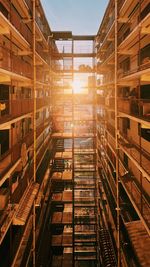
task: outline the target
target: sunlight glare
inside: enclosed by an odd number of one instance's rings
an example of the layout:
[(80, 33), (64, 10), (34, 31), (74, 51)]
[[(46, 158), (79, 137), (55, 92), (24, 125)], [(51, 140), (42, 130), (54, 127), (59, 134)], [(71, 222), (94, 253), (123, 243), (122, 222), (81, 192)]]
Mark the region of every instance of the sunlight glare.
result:
[(82, 82), (79, 80), (74, 80), (72, 83), (72, 88), (74, 93), (77, 94), (81, 94), (82, 93), (84, 89), (83, 88)]

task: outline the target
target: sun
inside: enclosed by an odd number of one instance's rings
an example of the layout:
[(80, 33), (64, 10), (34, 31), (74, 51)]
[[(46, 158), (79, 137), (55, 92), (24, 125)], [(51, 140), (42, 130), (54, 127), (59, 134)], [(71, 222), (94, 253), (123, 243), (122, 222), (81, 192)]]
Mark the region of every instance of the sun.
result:
[(81, 81), (79, 80), (74, 80), (72, 83), (72, 88), (74, 93), (77, 94), (81, 94), (83, 91), (83, 86)]

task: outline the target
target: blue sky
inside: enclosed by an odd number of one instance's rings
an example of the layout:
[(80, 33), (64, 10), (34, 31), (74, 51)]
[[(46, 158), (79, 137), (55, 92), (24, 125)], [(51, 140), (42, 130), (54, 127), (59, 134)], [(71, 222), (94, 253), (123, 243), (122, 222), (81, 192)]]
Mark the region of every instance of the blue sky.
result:
[(64, 30), (72, 31), (74, 35), (76, 34), (80, 35), (81, 34), (85, 35), (96, 34), (98, 30), (99, 26), (104, 14), (106, 7), (108, 3), (108, 0), (41, 0), (46, 16), (52, 30), (55, 31), (66, 31)]

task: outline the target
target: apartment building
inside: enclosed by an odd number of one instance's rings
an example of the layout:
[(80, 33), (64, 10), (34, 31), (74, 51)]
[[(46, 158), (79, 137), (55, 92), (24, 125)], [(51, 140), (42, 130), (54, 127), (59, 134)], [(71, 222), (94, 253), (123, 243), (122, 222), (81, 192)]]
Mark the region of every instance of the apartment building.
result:
[(150, 264), (149, 253), (150, 240), (149, 235), (150, 211), (149, 207), (150, 179), (149, 161), (150, 157), (150, 121), (150, 50), (150, 5), (148, 1), (110, 1), (99, 29), (97, 37), (97, 58), (98, 62), (97, 67), (98, 76), (97, 107), (98, 112), (97, 117), (99, 165), (99, 170), (101, 178), (100, 182), (101, 200), (100, 198), (101, 207), (103, 211), (101, 215), (105, 220), (112, 234), (121, 266), (147, 266)]
[[(54, 61), (51, 56), (56, 47), (51, 38), (52, 33), (47, 21), (42, 7), (40, 1), (12, 1), (2, 0), (0, 3), (0, 102), (0, 256), (0, 266), (24, 266), (23, 264), (32, 258), (32, 251), (38, 239), (45, 212), (44, 202), (48, 194), (48, 185), (49, 181), (44, 173), (49, 163), (51, 143), (52, 122), (51, 117), (51, 90), (53, 81), (50, 75), (53, 70)], [(33, 258), (35, 257), (33, 252)]]

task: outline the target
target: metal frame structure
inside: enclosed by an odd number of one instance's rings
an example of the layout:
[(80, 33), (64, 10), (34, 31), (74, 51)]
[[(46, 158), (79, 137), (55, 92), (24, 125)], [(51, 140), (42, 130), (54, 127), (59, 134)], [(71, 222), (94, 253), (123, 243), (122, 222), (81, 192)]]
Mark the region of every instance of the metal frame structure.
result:
[[(96, 180), (97, 175), (96, 156), (96, 107), (95, 102), (96, 98), (95, 79), (92, 72), (93, 83), (85, 88), (89, 91), (85, 96), (86, 100), (85, 101), (83, 93), (77, 94), (75, 93), (75, 89), (72, 85), (75, 79), (75, 66), (74, 59), (78, 57), (82, 58), (89, 57), (93, 57), (92, 69), (93, 71), (95, 60), (94, 62), (95, 53), (93, 49), (95, 49), (94, 42), (94, 36), (74, 36), (69, 32), (54, 32), (53, 36), (56, 40), (60, 39), (63, 44), (62, 53), (59, 51), (59, 56), (63, 61), (63, 71), (61, 71), (63, 83), (61, 88), (56, 86), (54, 93), (55, 100), (57, 98), (55, 94), (56, 90), (61, 89), (63, 93), (65, 88), (66, 92), (66, 96), (58, 93), (58, 98), (62, 97), (63, 104), (58, 105), (69, 105), (64, 103), (66, 100), (70, 101), (71, 108), (70, 106), (71, 113), (69, 121), (71, 129), (70, 133), (65, 132), (65, 126), (62, 126), (62, 130), (58, 130), (51, 136), (56, 140), (56, 152), (57, 150), (57, 142), (60, 143), (60, 138), (65, 140), (70, 139), (71, 143), (71, 163), (72, 185), (71, 187), (72, 191), (72, 224), (70, 221), (70, 225), (72, 229), (72, 241), (68, 248), (72, 251), (72, 260), (71, 258), (67, 260), (65, 254), (65, 250), (67, 250), (67, 245), (62, 243), (63, 250), (64, 252), (58, 257), (53, 256), (51, 265), (54, 266), (56, 261), (60, 260), (60, 266), (67, 265), (77, 266), (77, 263), (84, 264), (93, 264), (89, 266), (99, 266), (99, 260), (97, 257), (97, 245), (98, 247), (97, 238), (97, 210), (96, 206), (97, 202), (97, 184)], [(75, 41), (79, 42), (79, 47), (81, 41), (92, 41), (93, 43), (91, 52), (87, 53), (75, 52)], [(54, 171), (51, 176), (65, 174), (67, 170), (69, 172), (68, 167), (64, 167), (64, 169), (56, 168), (57, 151), (54, 157)], [(64, 125), (68, 115), (69, 114), (63, 115), (63, 110), (58, 112), (58, 115), (53, 114), (53, 119), (59, 118)], [(68, 90), (71, 90), (67, 97), (67, 88), (64, 82), (65, 78), (69, 75), (70, 79), (70, 85), (68, 85)], [(80, 141), (87, 143), (89, 138), (91, 141), (90, 149), (86, 149), (86, 146), (80, 147)], [(85, 108), (86, 104), (91, 106), (91, 113), (89, 119), (86, 114), (87, 110)], [(72, 62), (68, 70), (65, 65), (65, 59), (69, 57)], [(63, 154), (67, 153), (67, 149), (64, 144), (62, 148), (62, 160), (65, 160)], [(67, 51), (65, 44), (68, 40), (71, 43), (70, 52)], [(56, 222), (55, 211), (52, 215), (52, 227)], [(51, 246), (56, 248), (56, 243), (54, 242), (54, 236), (52, 236), (52, 241)], [(87, 130), (82, 135), (82, 123)], [(87, 162), (90, 156), (93, 157), (91, 164)], [(56, 102), (53, 102), (57, 114), (57, 106)], [(84, 71), (88, 76), (91, 72)], [(65, 190), (61, 193), (61, 194), (65, 194)], [(59, 225), (63, 225), (61, 221)], [(52, 193), (52, 200), (53, 198), (53, 191)], [(86, 182), (86, 176), (88, 180)]]

